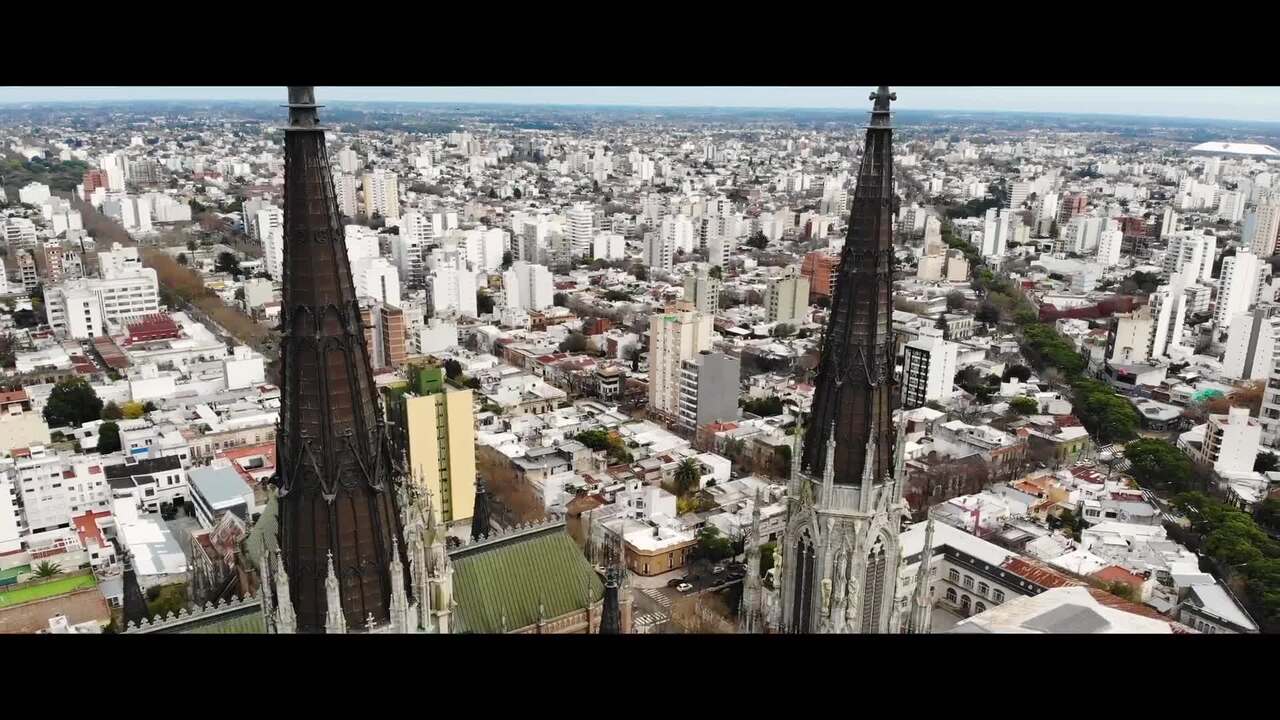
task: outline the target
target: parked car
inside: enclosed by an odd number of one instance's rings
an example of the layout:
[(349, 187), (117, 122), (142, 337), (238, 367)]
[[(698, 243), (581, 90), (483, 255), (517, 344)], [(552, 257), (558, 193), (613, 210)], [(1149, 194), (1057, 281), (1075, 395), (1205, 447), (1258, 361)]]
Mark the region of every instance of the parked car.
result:
[(683, 593), (691, 591), (694, 586), (686, 582), (682, 582), (677, 585), (675, 589), (679, 592)]
[(719, 575), (725, 571), (725, 565), (715, 565), (712, 571), (714, 575)]
[(685, 578), (675, 578), (667, 582), (667, 587), (675, 588), (682, 584), (685, 584)]

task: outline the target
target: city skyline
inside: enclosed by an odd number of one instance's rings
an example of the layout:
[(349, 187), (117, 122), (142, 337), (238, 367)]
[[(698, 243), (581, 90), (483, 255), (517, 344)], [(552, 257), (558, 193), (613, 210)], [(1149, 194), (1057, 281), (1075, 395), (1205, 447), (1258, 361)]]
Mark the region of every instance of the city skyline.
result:
[[(1280, 123), (1280, 88), (1255, 86), (1240, 87), (1000, 86), (899, 87), (901, 109), (943, 112), (1017, 112), (1116, 115)], [(323, 102), (358, 102), (493, 103), (517, 105), (582, 105), (650, 107), (709, 107), (779, 109), (862, 109), (867, 91), (861, 86), (834, 87), (826, 86), (439, 86), (387, 87), (320, 86), (316, 91)], [(278, 101), (277, 88), (250, 86), (0, 86), (0, 104), (148, 101)]]

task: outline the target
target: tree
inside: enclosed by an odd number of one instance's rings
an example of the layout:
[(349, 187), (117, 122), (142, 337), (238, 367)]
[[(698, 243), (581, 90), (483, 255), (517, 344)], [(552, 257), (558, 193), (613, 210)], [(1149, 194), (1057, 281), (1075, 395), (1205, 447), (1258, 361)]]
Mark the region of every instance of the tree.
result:
[(14, 322), (17, 327), (24, 329), (36, 327), (39, 323), (38, 317), (32, 309), (23, 308), (23, 309), (16, 311), (13, 315)]
[(447, 378), (451, 379), (455, 379), (461, 376), (463, 372), (463, 369), (460, 362), (451, 358), (444, 361), (443, 365)]
[(34, 569), (35, 577), (41, 579), (53, 577), (63, 572), (62, 571), (59, 564), (48, 561), (41, 561)]
[(241, 272), (237, 258), (232, 252), (223, 251), (217, 257), (215, 263), (215, 272), (226, 273), (231, 274), (238, 277)]
[(504, 270), (510, 268), (513, 262), (513, 254), (509, 251), (505, 251), (503, 254), (502, 263), (502, 267)]
[(109, 401), (104, 407), (101, 416), (102, 420), (114, 421), (119, 420), (124, 418), (123, 410), (113, 401)]
[(1264, 473), (1273, 471), (1280, 467), (1280, 459), (1275, 454), (1268, 452), (1257, 453), (1253, 470), (1256, 472), (1260, 472)]
[(723, 279), (723, 271), (720, 266), (716, 265), (717, 266), (712, 266), (708, 272), (708, 276), (717, 279)]
[(746, 244), (750, 247), (760, 250), (764, 250), (768, 246), (769, 242), (765, 235), (761, 232), (757, 232), (748, 238)]
[(569, 301), (569, 297), (566, 293), (558, 292), (553, 295), (553, 304), (558, 307), (567, 307)]
[(464, 384), (469, 388), (473, 390), (481, 390), (481, 383), (478, 378), (472, 377), (473, 378), (468, 378)]
[(1030, 379), (1032, 372), (1030, 368), (1020, 364), (1016, 364), (1007, 367), (1001, 378), (1003, 382), (1008, 382), (1011, 378), (1016, 378), (1021, 382), (1025, 383)]
[(7, 368), (13, 368), (16, 364), (16, 344), (12, 335), (6, 334), (0, 337), (0, 367)]
[(629, 271), (638, 281), (648, 281), (649, 277), (648, 267), (641, 265), (633, 265)]
[(1192, 462), (1187, 456), (1174, 446), (1163, 440), (1151, 439), (1140, 439), (1128, 444), (1124, 451), (1125, 458), (1131, 463), (1130, 473), (1141, 486), (1182, 491), (1191, 489), (1194, 475)]
[(975, 319), (981, 322), (992, 324), (998, 323), (1000, 319), (1000, 313), (998, 307), (988, 301), (983, 303), (975, 315)]
[(957, 290), (949, 293), (946, 297), (947, 310), (954, 311), (962, 309), (966, 306), (966, 299), (964, 294)]
[(121, 409), (124, 419), (137, 419), (143, 417), (146, 412), (145, 408), (142, 403), (134, 402), (128, 402)]
[(678, 464), (674, 479), (677, 496), (686, 496), (693, 489), (697, 489), (701, 475), (699, 462), (693, 458), (687, 457)]
[(176, 258), (177, 263), (183, 266), (187, 266), (189, 262), (188, 256), (184, 253), (179, 253)]
[(787, 323), (779, 323), (770, 330), (771, 337), (778, 338), (783, 338), (791, 336), (795, 331), (795, 327)]
[(119, 434), (119, 428), (117, 424), (109, 421), (101, 424), (98, 429), (98, 434), (97, 451), (101, 454), (109, 454), (120, 450), (122, 446)]
[(1038, 412), (1039, 408), (1038, 402), (1032, 398), (1024, 396), (1012, 399), (1009, 404), (1014, 411), (1021, 415), (1029, 415)]
[(615, 302), (629, 302), (633, 300), (632, 295), (624, 291), (615, 289), (610, 289), (603, 296), (605, 300)]
[(77, 377), (58, 383), (51, 393), (44, 410), (43, 415), (48, 425), (52, 428), (75, 426), (100, 418), (103, 408), (103, 402), (85, 379)]
[[(1115, 441), (1125, 441), (1135, 437), (1139, 422), (1139, 416), (1133, 405), (1126, 399), (1118, 395), (1107, 385), (1093, 379), (1080, 379), (1073, 384), (1075, 413), (1100, 444), (1104, 444)], [(1071, 355), (1075, 358), (1079, 359), (1079, 355)], [(1172, 446), (1164, 445), (1172, 450)]]
[(698, 532), (694, 555), (700, 559), (705, 559), (711, 562), (717, 562), (733, 554), (733, 542), (728, 538), (724, 537), (716, 527), (709, 525)]
[(743, 401), (742, 406), (745, 411), (761, 417), (768, 417), (782, 414), (783, 410), (783, 404), (781, 399), (776, 396), (771, 396), (764, 398), (747, 400)]
[(584, 352), (587, 348), (587, 337), (581, 333), (573, 332), (559, 345), (560, 352)]
[(144, 412), (149, 413), (154, 411), (159, 408), (151, 401), (147, 401), (144, 406)]
[(492, 314), (494, 307), (494, 302), (492, 298), (488, 293), (481, 291), (477, 291), (476, 298), (477, 310), (478, 314), (483, 315)]

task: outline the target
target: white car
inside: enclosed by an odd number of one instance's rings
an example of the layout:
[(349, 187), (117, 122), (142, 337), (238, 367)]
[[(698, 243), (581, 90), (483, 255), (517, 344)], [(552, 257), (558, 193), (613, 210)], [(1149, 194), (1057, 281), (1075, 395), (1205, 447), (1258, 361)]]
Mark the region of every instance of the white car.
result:
[(677, 585), (675, 589), (679, 592), (683, 593), (691, 591), (693, 587), (690, 583), (684, 582)]

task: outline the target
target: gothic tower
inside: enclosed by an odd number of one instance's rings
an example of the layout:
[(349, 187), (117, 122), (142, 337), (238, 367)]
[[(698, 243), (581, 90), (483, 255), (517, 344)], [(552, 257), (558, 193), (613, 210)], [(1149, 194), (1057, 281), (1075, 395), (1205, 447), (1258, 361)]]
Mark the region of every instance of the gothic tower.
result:
[(902, 499), (902, 444), (894, 442), (892, 419), (894, 399), (891, 315), (894, 197), (890, 101), (897, 98), (883, 85), (870, 98), (874, 101), (828, 322), (825, 331), (814, 396), (802, 447), (795, 450), (783, 547), (779, 611), (772, 624), (786, 633), (886, 633), (899, 626), (895, 597), (900, 551), (898, 536), (905, 505)]
[(297, 632), (338, 632), (403, 623), (405, 597), (405, 564), (400, 560), (401, 516), (396, 507), (395, 471), (378, 402), (326, 150), (324, 128), (320, 125), (312, 87), (289, 87), (289, 125), (285, 130), (284, 260), (281, 359), (282, 394), (278, 438), (279, 567), (275, 602), (291, 611)]

